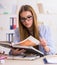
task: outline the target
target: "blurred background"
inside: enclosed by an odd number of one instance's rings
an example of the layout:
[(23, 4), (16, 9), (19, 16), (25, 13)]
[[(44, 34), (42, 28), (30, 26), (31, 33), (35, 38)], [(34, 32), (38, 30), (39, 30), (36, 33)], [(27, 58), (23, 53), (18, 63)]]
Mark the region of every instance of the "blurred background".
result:
[(0, 0), (0, 41), (13, 41), (14, 34), (14, 30), (17, 26), (18, 28), (18, 12), (21, 6), (21, 5), (28, 4), (32, 6), (37, 14), (38, 20), (39, 22), (44, 23), (44, 24), (49, 26), (51, 30), (52, 38), (55, 45), (55, 47), (57, 52), (57, 47), (56, 49), (57, 45), (57, 0)]

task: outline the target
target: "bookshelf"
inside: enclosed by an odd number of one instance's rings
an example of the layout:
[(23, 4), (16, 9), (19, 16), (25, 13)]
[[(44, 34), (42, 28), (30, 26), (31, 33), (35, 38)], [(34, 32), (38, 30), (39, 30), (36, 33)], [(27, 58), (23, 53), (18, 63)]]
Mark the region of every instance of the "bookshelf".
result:
[[(1, 21), (0, 26), (0, 41), (8, 41), (10, 40), (6, 38), (14, 38), (12, 37), (14, 33), (14, 30), (17, 26), (17, 15), (7, 14), (1, 14), (0, 17), (0, 23)], [(12, 40), (13, 42), (13, 39)]]
[[(0, 41), (11, 41), (9, 40), (13, 41), (13, 39), (14, 30), (17, 26), (17, 17), (16, 10), (17, 4), (16, 6), (17, 1), (15, 0), (9, 1), (11, 0), (0, 0)], [(10, 39), (11, 37), (12, 39), (12, 40)]]

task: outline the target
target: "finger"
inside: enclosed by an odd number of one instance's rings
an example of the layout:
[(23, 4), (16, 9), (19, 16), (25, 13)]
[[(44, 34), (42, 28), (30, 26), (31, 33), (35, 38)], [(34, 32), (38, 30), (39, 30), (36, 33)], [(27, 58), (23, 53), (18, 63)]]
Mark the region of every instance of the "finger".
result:
[(23, 49), (19, 51), (23, 52), (27, 51)]
[(16, 49), (16, 51), (19, 51), (19, 49)]

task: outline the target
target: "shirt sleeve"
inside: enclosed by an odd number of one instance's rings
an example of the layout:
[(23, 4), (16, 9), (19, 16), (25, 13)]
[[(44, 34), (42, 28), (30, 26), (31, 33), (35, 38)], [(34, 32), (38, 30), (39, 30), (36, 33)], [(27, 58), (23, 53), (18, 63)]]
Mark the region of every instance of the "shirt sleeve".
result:
[(47, 53), (43, 48), (41, 45), (39, 48), (44, 54), (55, 54), (55, 46), (51, 36), (51, 32), (49, 27), (44, 25), (43, 23), (42, 26), (41, 24), (39, 31), (40, 29), (40, 37), (44, 38), (47, 42), (47, 46), (50, 48), (50, 52)]
[(18, 28), (17, 27), (14, 31), (14, 37), (13, 42), (16, 43), (20, 42), (20, 37)]

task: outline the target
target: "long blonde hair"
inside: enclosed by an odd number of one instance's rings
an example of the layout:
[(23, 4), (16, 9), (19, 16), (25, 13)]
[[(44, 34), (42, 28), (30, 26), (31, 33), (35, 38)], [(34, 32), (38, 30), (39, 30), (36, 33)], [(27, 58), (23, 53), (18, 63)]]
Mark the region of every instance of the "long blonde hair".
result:
[(37, 17), (35, 12), (31, 6), (29, 5), (23, 5), (20, 10), (18, 15), (18, 19), (19, 29), (20, 39), (21, 41), (28, 37), (29, 35), (26, 28), (23, 26), (20, 20), (20, 14), (24, 11), (30, 11), (32, 13), (33, 19), (33, 31), (34, 35), (33, 36), (37, 39), (39, 40), (39, 33), (38, 26)]

